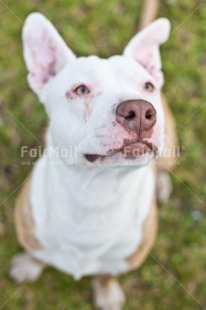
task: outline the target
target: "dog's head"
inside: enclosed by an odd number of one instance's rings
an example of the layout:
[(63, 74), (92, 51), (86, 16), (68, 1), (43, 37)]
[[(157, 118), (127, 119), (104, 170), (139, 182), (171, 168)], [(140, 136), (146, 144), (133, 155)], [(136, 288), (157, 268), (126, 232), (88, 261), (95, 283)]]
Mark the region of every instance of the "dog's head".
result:
[(163, 75), (161, 71), (161, 63), (159, 45), (167, 40), (169, 33), (170, 25), (167, 19), (159, 19), (137, 34), (129, 43), (121, 56), (114, 56), (107, 59), (102, 59), (96, 56), (83, 57), (77, 58), (65, 43), (52, 25), (45, 17), (38, 13), (33, 13), (27, 18), (23, 30), (24, 55), (29, 73), (28, 78), (30, 86), (44, 104), (50, 119), (50, 124), (48, 133), (51, 144), (61, 150), (75, 150), (75, 152), (69, 152), (64, 160), (71, 163), (71, 154), (75, 156), (74, 161), (79, 164), (96, 165), (120, 165), (125, 164), (141, 166), (146, 164), (163, 149), (164, 131), (164, 118), (161, 101), (160, 90), (163, 84)]

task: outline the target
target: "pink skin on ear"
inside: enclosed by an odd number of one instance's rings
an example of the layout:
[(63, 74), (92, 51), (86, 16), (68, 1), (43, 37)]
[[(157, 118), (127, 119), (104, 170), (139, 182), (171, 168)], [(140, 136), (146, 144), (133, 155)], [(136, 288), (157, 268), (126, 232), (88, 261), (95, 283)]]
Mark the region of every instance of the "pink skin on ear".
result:
[(23, 30), (22, 39), (23, 37), (24, 56), (28, 71), (29, 71), (28, 78), (29, 83), (32, 88), (38, 95), (42, 89), (49, 79), (53, 77), (65, 66), (68, 61), (72, 61), (76, 58), (72, 51), (69, 49), (65, 43), (51, 23), (44, 16), (39, 13), (31, 13), (27, 18), (24, 25)]
[(55, 49), (51, 46), (50, 46), (48, 41), (48, 45), (45, 44), (43, 52), (40, 52), (42, 48), (41, 42), (36, 42), (35, 41), (36, 45), (31, 46), (31, 50), (30, 52), (33, 59), (33, 63), (30, 66), (30, 73), (28, 78), (32, 88), (36, 89), (40, 89), (48, 82), (49, 78), (56, 75), (55, 66), (56, 68), (57, 60), (55, 56)]
[(159, 89), (162, 86), (164, 81), (162, 72), (161, 70), (162, 66), (159, 48), (159, 46), (167, 40), (169, 35), (170, 29), (170, 24), (168, 20), (163, 18), (157, 20), (134, 36), (124, 50), (123, 54), (127, 57), (133, 58), (141, 64), (154, 78)]

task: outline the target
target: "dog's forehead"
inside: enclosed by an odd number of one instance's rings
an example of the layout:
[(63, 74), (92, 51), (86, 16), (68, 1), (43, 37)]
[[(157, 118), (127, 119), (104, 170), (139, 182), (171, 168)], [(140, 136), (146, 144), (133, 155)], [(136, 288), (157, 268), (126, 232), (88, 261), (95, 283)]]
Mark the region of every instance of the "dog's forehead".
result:
[(120, 80), (129, 81), (134, 78), (137, 82), (149, 77), (149, 75), (145, 69), (137, 62), (132, 59), (128, 58), (124, 56), (112, 56), (107, 59), (101, 58), (97, 56), (89, 56), (87, 57), (80, 57), (75, 60), (69, 68), (69, 70), (73, 70), (74, 75), (72, 75), (78, 79), (85, 78), (97, 79), (98, 81), (105, 80), (110, 82), (113, 80)]
[(107, 70), (107, 72), (110, 68), (107, 59), (104, 59), (94, 55), (91, 56), (79, 57), (75, 60), (74, 65), (80, 68), (81, 73), (86, 73), (91, 70), (93, 70), (94, 74), (96, 72)]
[(127, 80), (132, 78), (137, 81), (140, 80), (140, 81), (146, 79), (144, 78), (149, 78), (150, 75), (148, 73), (143, 67), (142, 65), (133, 59), (120, 55), (116, 55), (118, 56), (111, 56), (108, 60), (112, 68), (114, 73), (123, 79)]

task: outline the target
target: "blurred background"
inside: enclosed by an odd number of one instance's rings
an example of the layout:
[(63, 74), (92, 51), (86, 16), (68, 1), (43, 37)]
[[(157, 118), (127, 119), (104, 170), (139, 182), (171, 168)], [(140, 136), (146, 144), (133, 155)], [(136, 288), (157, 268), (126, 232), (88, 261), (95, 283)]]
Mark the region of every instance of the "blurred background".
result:
[[(32, 167), (21, 164), (20, 152), (22, 144), (32, 148), (38, 148), (43, 142), (44, 133), (48, 122), (43, 107), (29, 88), (26, 81), (26, 70), (22, 55), (21, 32), (24, 20), (30, 12), (38, 11), (46, 15), (54, 24), (67, 43), (78, 56), (94, 54), (104, 57), (121, 53), (125, 45), (138, 29), (143, 1), (133, 0), (124, 1), (116, 0), (105, 1), (101, 0), (58, 0), (48, 1), (34, 0), (0, 1), (0, 151), (0, 304), (0, 309), (50, 310), (79, 309), (88, 310), (93, 309), (89, 277), (77, 282), (70, 277), (49, 267), (37, 282), (23, 286), (14, 284), (8, 277), (8, 273), (11, 257), (21, 250), (16, 239), (13, 217), (13, 208), (20, 186), (31, 171)], [(162, 0), (158, 15), (169, 18), (172, 25), (170, 40), (161, 47), (165, 77), (164, 90), (176, 119), (178, 137), (182, 150), (177, 167), (172, 175), (174, 189), (170, 202), (159, 205), (160, 221), (159, 234), (152, 252), (140, 269), (119, 279), (128, 297), (124, 309), (165, 310), (176, 309), (187, 310), (206, 309), (206, 219), (205, 215), (206, 197), (206, 31), (206, 1), (194, 0)]]

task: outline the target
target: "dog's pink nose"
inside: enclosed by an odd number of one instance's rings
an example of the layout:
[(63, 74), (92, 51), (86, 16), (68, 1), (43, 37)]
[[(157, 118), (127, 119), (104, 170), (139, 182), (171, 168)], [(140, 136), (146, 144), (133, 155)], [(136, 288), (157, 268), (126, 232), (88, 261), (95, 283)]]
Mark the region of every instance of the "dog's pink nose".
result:
[(126, 130), (132, 130), (136, 131), (141, 138), (143, 138), (147, 136), (143, 134), (143, 132), (148, 133), (153, 127), (156, 121), (156, 111), (153, 105), (147, 101), (139, 99), (140, 100), (130, 100), (124, 101), (117, 106), (116, 112), (116, 116), (117, 122), (121, 124)]

